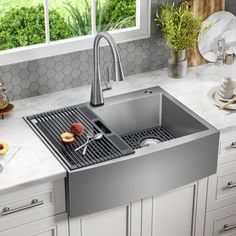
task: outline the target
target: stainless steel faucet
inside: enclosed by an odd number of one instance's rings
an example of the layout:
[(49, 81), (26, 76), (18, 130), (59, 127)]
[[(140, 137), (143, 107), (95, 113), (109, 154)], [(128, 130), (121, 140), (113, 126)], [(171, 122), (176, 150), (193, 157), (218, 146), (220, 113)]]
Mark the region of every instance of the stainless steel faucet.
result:
[(104, 101), (103, 92), (112, 88), (110, 82), (106, 82), (104, 80), (102, 84), (100, 69), (100, 58), (99, 49), (100, 41), (103, 37), (107, 41), (112, 51), (112, 53), (114, 61), (115, 81), (123, 81), (124, 79), (124, 75), (123, 71), (119, 52), (116, 44), (114, 40), (110, 34), (106, 32), (102, 32), (97, 34), (95, 38), (93, 47), (94, 57), (94, 77), (92, 81), (91, 93), (90, 102), (92, 106), (99, 106), (104, 104)]

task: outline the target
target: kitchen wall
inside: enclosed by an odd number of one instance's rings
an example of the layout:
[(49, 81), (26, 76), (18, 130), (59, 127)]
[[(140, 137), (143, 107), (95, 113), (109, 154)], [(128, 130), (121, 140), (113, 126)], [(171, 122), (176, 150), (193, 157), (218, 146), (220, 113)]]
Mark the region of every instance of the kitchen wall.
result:
[[(58, 56), (26, 62), (0, 67), (0, 82), (4, 83), (9, 91), (8, 93), (10, 100), (16, 100), (28, 97), (35, 96), (52, 92), (85, 85), (90, 83), (93, 75), (93, 54), (92, 50), (87, 50)], [(152, 0), (151, 34), (151, 38), (120, 44), (118, 45), (120, 50), (123, 68), (125, 75), (130, 75), (166, 67), (168, 58), (170, 51), (156, 26), (154, 20), (156, 8), (163, 0)], [(112, 67), (112, 57), (110, 48), (106, 47), (101, 50), (101, 64), (103, 77), (107, 79), (108, 75), (107, 70)], [(236, 8), (235, 0), (227, 0), (227, 7), (231, 10)], [(111, 78), (114, 72), (111, 69)]]

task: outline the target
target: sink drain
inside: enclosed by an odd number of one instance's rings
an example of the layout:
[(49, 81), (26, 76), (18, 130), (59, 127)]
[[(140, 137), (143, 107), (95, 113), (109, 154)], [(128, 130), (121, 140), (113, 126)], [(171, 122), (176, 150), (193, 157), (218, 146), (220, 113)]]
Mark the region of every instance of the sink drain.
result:
[(162, 142), (158, 139), (154, 138), (147, 138), (149, 139), (145, 139), (140, 142), (140, 146), (141, 148), (149, 146), (154, 145), (161, 143)]
[(154, 126), (156, 127), (152, 127), (135, 131), (124, 134), (121, 136), (124, 141), (131, 147), (134, 149), (138, 149), (147, 146), (158, 144), (161, 142), (163, 142), (175, 138), (175, 136), (170, 133), (167, 129), (161, 126)]

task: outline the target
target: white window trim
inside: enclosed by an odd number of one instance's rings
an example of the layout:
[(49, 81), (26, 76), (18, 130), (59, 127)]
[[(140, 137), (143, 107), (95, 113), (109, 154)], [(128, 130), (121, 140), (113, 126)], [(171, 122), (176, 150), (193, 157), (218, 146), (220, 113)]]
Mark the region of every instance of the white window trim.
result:
[[(96, 33), (94, 29), (95, 27), (93, 22), (92, 29), (93, 35), (84, 36), (80, 36), (80, 37), (50, 42), (49, 38), (48, 11), (47, 7), (45, 7), (45, 23), (46, 39), (46, 43), (23, 47), (19, 48), (0, 51), (0, 66), (23, 62), (33, 60), (69, 53), (93, 48), (93, 41)], [(109, 32), (114, 38), (117, 43), (119, 43), (142, 39), (150, 37), (150, 23), (151, 7), (150, 0), (137, 0), (136, 11), (136, 15), (139, 17), (136, 17), (136, 27), (118, 30), (114, 30)], [(48, 0), (45, 0), (45, 6), (47, 6)], [(96, 0), (92, 0), (94, 6)]]

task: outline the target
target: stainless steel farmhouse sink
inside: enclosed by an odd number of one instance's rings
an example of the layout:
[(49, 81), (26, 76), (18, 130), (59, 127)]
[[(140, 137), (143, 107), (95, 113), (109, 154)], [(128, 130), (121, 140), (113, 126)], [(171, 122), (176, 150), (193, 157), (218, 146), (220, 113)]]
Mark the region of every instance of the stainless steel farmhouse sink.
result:
[[(88, 103), (47, 113), (27, 117), (26, 120), (58, 158), (68, 171), (68, 175), (66, 179), (67, 200), (68, 212), (71, 217), (84, 215), (124, 205), (134, 201), (152, 196), (157, 196), (165, 192), (190, 183), (215, 173), (217, 164), (219, 136), (219, 132), (213, 127), (159, 87), (147, 89), (105, 99), (105, 105), (100, 107), (91, 107)], [(70, 147), (63, 147), (54, 136), (54, 130), (50, 127), (57, 125), (57, 135), (71, 123), (78, 120), (84, 124), (86, 129), (94, 129), (94, 132), (103, 132), (104, 139), (95, 141), (88, 148), (88, 156), (81, 156), (73, 151), (76, 146), (86, 141), (86, 136), (78, 138), (77, 143)], [(72, 157), (69, 161), (64, 159), (68, 156)], [(91, 164), (83, 166), (83, 161)], [(82, 165), (76, 167), (76, 163)], [(45, 114), (47, 118), (42, 118)], [(59, 123), (57, 119), (62, 119)]]

